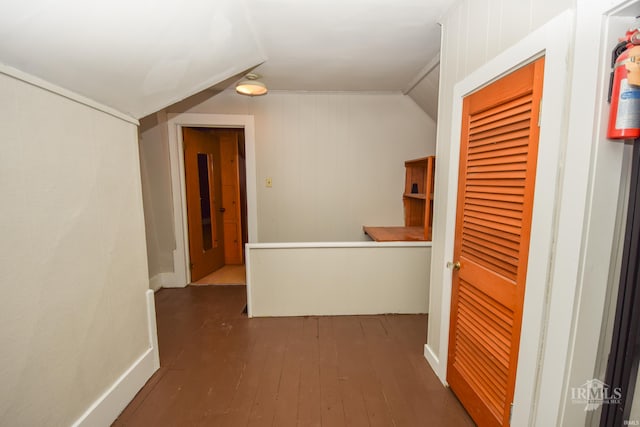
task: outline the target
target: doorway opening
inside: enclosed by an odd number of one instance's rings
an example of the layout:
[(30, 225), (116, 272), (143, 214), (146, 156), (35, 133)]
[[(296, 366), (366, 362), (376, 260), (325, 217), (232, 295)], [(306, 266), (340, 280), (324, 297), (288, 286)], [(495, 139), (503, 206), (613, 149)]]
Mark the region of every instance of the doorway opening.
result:
[(244, 128), (182, 127), (188, 247), (190, 282), (194, 284), (246, 284), (244, 245), (248, 241), (246, 155)]

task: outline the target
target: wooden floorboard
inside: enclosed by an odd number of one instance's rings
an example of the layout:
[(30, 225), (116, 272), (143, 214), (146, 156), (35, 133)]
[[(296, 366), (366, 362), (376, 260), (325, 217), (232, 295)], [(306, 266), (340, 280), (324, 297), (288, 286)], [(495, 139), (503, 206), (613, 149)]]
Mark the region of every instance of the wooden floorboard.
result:
[(297, 425), (310, 427), (321, 426), (320, 393), (319, 361), (318, 346), (318, 327), (319, 319), (314, 317), (306, 317), (303, 322), (302, 340), (300, 352), (301, 356), (301, 366), (298, 395)]
[(271, 318), (248, 319), (242, 312), (246, 303), (246, 288), (238, 286), (200, 286), (181, 289), (163, 289), (155, 294), (161, 366), (115, 422), (113, 426), (223, 426), (234, 427), (257, 426), (291, 427), (392, 426), (473, 426), (472, 422), (453, 394), (440, 383), (422, 355), (426, 336), (427, 316), (421, 315), (346, 316)]

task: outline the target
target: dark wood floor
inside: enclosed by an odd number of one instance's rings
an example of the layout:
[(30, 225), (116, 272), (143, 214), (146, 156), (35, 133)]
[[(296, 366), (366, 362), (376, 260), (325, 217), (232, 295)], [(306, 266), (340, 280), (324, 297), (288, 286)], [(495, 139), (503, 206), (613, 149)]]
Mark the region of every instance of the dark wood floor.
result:
[(118, 426), (331, 426), (473, 426), (472, 422), (453, 394), (441, 385), (422, 355), (427, 320), (425, 315), (404, 315), (268, 318), (249, 319), (242, 312), (246, 301), (245, 288), (237, 286), (209, 286), (161, 290), (156, 295), (156, 304), (161, 366), (113, 425)]

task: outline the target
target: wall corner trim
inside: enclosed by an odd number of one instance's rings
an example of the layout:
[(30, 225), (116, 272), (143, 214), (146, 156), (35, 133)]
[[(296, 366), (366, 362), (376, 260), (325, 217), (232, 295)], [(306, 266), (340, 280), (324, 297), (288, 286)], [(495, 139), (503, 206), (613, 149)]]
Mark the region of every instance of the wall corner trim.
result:
[(153, 374), (159, 367), (159, 357), (155, 316), (154, 291), (150, 289), (146, 291), (149, 334), (150, 347), (101, 395), (88, 408), (72, 425), (72, 427), (90, 427), (111, 425)]
[(153, 359), (153, 373), (160, 368), (160, 364), (158, 340), (156, 319), (155, 300), (155, 292), (151, 289), (146, 290), (147, 310), (147, 321), (149, 337), (149, 344)]
[(175, 272), (162, 272), (164, 273), (159, 273), (149, 279), (149, 286), (151, 290), (157, 291), (163, 288), (180, 288), (184, 287), (189, 283), (185, 283), (185, 281), (178, 278)]
[(32, 75), (20, 70), (7, 65), (0, 62), (0, 73), (55, 94), (91, 108), (132, 124), (139, 126), (139, 122), (136, 118), (96, 101)]
[(150, 289), (154, 291), (154, 292), (160, 290), (163, 286), (163, 276), (162, 278), (163, 273), (159, 273), (149, 279), (149, 285)]
[(431, 368), (442, 383), (443, 385), (448, 386), (446, 382), (446, 378), (443, 378), (441, 375), (440, 363), (439, 359), (427, 343), (424, 346), (424, 356)]

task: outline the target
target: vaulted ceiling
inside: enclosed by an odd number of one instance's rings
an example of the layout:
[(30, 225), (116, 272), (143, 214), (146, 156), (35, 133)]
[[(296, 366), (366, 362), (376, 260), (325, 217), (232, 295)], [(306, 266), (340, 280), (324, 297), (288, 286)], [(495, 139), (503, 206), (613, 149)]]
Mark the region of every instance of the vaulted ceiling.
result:
[(139, 118), (210, 87), (254, 69), (271, 89), (319, 91), (403, 91), (416, 86), (416, 101), (424, 107), (434, 100), (427, 93), (433, 85), (434, 76), (422, 79), (430, 70), (424, 68), (438, 56), (440, 36), (437, 20), (454, 0), (120, 0), (98, 1), (74, 0), (23, 0), (4, 7), (0, 19), (0, 62), (33, 75)]

